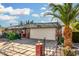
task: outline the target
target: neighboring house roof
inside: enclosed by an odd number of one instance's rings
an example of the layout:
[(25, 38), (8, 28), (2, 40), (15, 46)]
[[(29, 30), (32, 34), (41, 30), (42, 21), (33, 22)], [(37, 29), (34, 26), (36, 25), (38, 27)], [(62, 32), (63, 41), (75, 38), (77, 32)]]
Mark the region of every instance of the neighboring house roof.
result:
[(8, 29), (13, 29), (26, 28), (57, 28), (58, 26), (61, 27), (61, 25), (59, 23), (55, 22), (52, 22), (48, 23), (35, 23), (31, 24), (19, 25), (8, 27)]

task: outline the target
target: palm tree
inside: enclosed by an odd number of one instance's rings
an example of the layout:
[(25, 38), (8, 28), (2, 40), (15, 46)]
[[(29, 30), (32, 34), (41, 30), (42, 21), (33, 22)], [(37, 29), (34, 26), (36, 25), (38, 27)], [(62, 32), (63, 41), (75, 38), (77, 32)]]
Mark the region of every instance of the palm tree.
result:
[(25, 24), (33, 24), (34, 23), (33, 19), (32, 21), (28, 20), (27, 19)]
[(19, 21), (21, 22), (18, 24), (22, 26), (23, 25), (23, 21)]
[(26, 19), (25, 24), (27, 24), (28, 23)]
[(29, 22), (32, 24), (35, 22), (33, 20)]
[(0, 27), (2, 27), (1, 24)]
[(74, 32), (79, 32), (79, 22), (77, 21), (74, 22), (70, 24), (73, 31)]
[(65, 47), (69, 46), (71, 49), (72, 45), (72, 30), (70, 26), (71, 22), (74, 20), (76, 20), (76, 18), (79, 14), (79, 4), (66, 3), (62, 4), (56, 4), (50, 3), (49, 6), (51, 10), (51, 12), (45, 13), (45, 17), (47, 15), (51, 15), (56, 18), (57, 18), (63, 22), (64, 24), (64, 33), (63, 31), (64, 39), (64, 47)]

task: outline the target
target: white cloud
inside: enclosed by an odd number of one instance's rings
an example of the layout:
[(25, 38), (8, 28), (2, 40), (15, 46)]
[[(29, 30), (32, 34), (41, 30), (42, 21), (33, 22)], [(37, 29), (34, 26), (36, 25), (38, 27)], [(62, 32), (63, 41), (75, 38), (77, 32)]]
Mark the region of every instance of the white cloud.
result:
[(46, 7), (43, 7), (39, 10), (46, 10)]
[(8, 7), (3, 9), (4, 13), (9, 13), (14, 10), (13, 9), (12, 7)]
[[(40, 16), (45, 17), (43, 16), (47, 13), (51, 13), (51, 11), (50, 10), (46, 10), (45, 12), (40, 13)], [(47, 16), (49, 16), (48, 14)]]
[(43, 13), (39, 13), (41, 14), (39, 15), (43, 17), (45, 12), (41, 12)]
[(42, 20), (39, 22), (44, 23), (47, 21)]
[(18, 25), (18, 21), (14, 20), (11, 20), (7, 23), (14, 25)]
[(31, 9), (29, 8), (25, 8), (19, 9), (21, 8), (15, 9), (14, 8), (10, 6), (11, 7), (6, 7), (6, 8), (2, 5), (0, 3), (0, 9), (2, 13), (9, 13), (11, 15), (29, 15), (31, 13)]
[(63, 5), (63, 3), (54, 3), (52, 4), (59, 5)]
[(21, 9), (15, 9), (8, 12), (12, 15), (29, 15), (31, 11), (29, 8), (25, 8)]
[(14, 20), (18, 18), (17, 16), (13, 16), (5, 15), (0, 15), (0, 20)]
[(0, 4), (0, 8), (4, 8), (4, 6)]
[(32, 14), (33, 17), (39, 17), (39, 14)]

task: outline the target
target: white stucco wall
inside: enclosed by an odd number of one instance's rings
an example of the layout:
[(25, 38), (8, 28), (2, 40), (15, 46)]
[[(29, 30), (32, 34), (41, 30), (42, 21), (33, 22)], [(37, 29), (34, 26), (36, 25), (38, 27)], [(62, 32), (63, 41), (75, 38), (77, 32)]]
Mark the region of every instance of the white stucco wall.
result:
[(45, 38), (49, 40), (55, 40), (56, 34), (56, 28), (37, 28), (35, 29), (30, 29), (30, 38), (43, 39)]

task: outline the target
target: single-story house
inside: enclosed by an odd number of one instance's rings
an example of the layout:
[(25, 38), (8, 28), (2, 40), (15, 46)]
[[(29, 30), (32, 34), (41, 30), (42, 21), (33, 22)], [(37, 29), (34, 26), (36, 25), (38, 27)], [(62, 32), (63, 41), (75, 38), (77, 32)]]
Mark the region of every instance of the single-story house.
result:
[[(27, 38), (38, 39), (42, 39), (46, 38), (48, 40), (56, 40), (57, 35), (57, 31), (59, 30), (60, 32), (62, 29), (62, 28), (60, 24), (56, 22), (52, 22), (48, 23), (37, 23), (27, 24), (19, 26), (20, 25), (8, 27), (8, 30), (23, 31), (24, 31), (25, 35), (26, 33), (25, 37)], [(58, 29), (58, 28), (59, 28), (60, 29)]]

